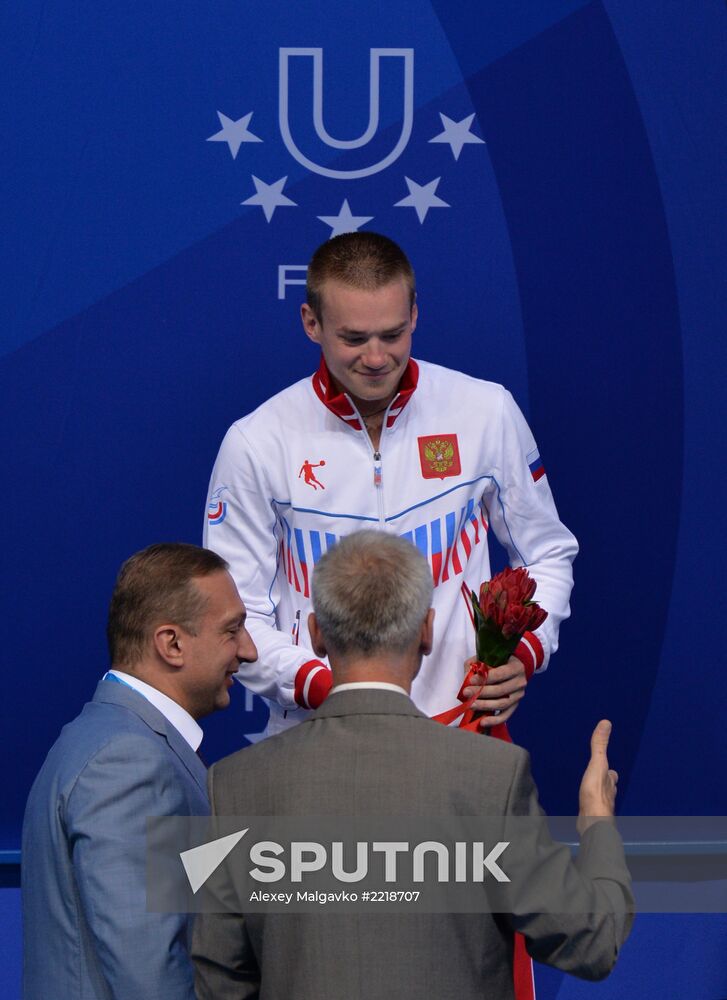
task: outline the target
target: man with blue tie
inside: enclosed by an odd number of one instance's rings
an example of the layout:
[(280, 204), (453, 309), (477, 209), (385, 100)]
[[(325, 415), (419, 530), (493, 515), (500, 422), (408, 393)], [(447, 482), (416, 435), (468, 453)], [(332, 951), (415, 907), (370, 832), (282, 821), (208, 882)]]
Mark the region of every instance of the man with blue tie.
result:
[(206, 769), (198, 754), (202, 733), (197, 720), (229, 704), (233, 676), (241, 663), (256, 660), (257, 650), (245, 626), (246, 612), (223, 558), (190, 544), (155, 544), (133, 556), (122, 566), (111, 601), (107, 630), (112, 666), (79, 716), (62, 730), (31, 789), (23, 826), (22, 875), (24, 929), (24, 1000), (46, 1000), (58, 996), (74, 1000), (194, 1000), (193, 973), (188, 957), (189, 915), (146, 912), (146, 816), (207, 814)]

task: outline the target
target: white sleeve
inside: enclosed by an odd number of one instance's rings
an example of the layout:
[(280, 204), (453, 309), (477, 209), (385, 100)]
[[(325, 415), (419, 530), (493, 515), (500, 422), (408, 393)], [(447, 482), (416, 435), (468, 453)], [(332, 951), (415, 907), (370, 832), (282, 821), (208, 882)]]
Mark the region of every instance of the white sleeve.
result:
[(248, 629), (257, 647), (258, 661), (242, 664), (236, 677), (251, 691), (279, 704), (286, 709), (296, 708), (295, 683), (298, 670), (309, 661), (319, 662), (312, 650), (293, 644), (292, 635), (277, 628), (276, 611), (280, 598), (280, 586), (277, 574), (279, 547), (279, 528), (273, 495), (267, 482), (263, 464), (239, 425), (233, 425), (224, 438), (211, 477), (204, 531), (204, 545), (216, 552), (229, 563), (231, 573), (248, 612)]
[(537, 583), (535, 599), (548, 613), (548, 617), (536, 633), (543, 647), (544, 659), (541, 670), (547, 667), (550, 655), (557, 650), (559, 624), (570, 615), (569, 599), (573, 584), (572, 563), (578, 551), (578, 545), (574, 535), (560, 522), (546, 475), (539, 474), (537, 445), (526, 421), (510, 393), (504, 389), (503, 400), (499, 470), (500, 478), (496, 483), (494, 493), (488, 498), (490, 523), (498, 540), (508, 553), (512, 567), (525, 566)]

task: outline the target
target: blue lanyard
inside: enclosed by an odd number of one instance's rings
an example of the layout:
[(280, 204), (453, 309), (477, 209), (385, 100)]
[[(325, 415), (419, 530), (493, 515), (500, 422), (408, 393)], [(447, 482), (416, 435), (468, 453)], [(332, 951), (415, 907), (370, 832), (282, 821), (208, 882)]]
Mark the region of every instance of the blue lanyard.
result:
[(136, 690), (132, 685), (111, 673), (107, 673), (103, 679), (107, 681), (111, 681), (128, 687), (133, 690)]

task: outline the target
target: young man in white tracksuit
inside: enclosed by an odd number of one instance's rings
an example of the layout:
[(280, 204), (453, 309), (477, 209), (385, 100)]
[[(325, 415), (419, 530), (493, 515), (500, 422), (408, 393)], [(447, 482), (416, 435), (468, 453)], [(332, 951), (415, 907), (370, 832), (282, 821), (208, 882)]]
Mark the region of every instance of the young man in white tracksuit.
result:
[(241, 665), (239, 680), (270, 703), (270, 734), (297, 722), (324, 700), (331, 685), (330, 670), (311, 650), (307, 626), (312, 572), (319, 557), (342, 536), (370, 526), (408, 538), (425, 555), (432, 569), (436, 618), (434, 648), (414, 682), (411, 697), (430, 716), (455, 705), (466, 659), (474, 650), (474, 633), (462, 586), (475, 591), (491, 576), (486, 534), (492, 529), (515, 567), (524, 565), (537, 583), (536, 599), (549, 615), (536, 634), (527, 633), (507, 665), (492, 670), (475, 708), (499, 713), (482, 717), (482, 728), (507, 720), (516, 708), (533, 671), (545, 668), (557, 645), (559, 623), (568, 616), (576, 540), (560, 522), (532, 433), (511, 395), (503, 387), (409, 357), (417, 316), (413, 271), (401, 249), (385, 237), (363, 231), (337, 236), (317, 250), (308, 269), (307, 300), (301, 311), (305, 333), (322, 348), (319, 371), (279, 393), (233, 425), (225, 436), (212, 474), (205, 529), (205, 544), (226, 559), (249, 611), (248, 627), (259, 652), (257, 663)]

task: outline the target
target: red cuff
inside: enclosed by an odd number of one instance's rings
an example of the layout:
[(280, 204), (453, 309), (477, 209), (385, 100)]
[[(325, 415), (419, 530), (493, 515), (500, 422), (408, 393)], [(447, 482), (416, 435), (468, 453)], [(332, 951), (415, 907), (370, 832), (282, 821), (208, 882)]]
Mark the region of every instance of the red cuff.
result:
[(332, 675), (330, 669), (319, 660), (310, 660), (301, 666), (296, 675), (294, 687), (294, 697), (297, 704), (305, 709), (314, 709), (320, 706), (327, 696), (332, 686)]
[(525, 668), (526, 680), (529, 681), (535, 671), (544, 661), (544, 651), (541, 643), (537, 636), (531, 632), (525, 632), (514, 651), (513, 655), (523, 663)]

